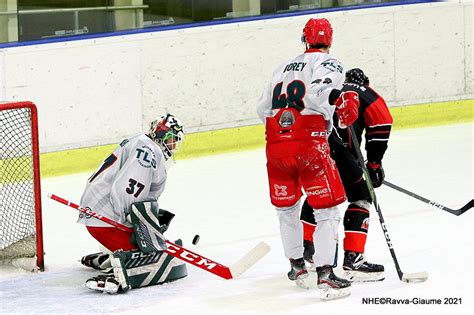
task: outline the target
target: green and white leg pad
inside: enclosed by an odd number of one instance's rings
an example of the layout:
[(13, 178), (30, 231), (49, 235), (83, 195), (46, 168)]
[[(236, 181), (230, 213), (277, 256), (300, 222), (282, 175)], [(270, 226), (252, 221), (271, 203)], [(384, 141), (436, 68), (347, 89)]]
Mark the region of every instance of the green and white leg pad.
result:
[[(157, 252), (144, 253), (138, 250), (131, 251), (118, 251), (114, 253), (111, 261), (113, 269), (113, 274), (100, 275), (91, 279), (87, 280), (85, 286), (90, 289), (113, 294), (120, 292), (125, 292), (131, 289), (165, 283), (177, 280), (187, 276), (187, 271), (185, 263), (172, 256), (161, 251)], [(180, 245), (183, 243), (179, 240), (174, 243)]]

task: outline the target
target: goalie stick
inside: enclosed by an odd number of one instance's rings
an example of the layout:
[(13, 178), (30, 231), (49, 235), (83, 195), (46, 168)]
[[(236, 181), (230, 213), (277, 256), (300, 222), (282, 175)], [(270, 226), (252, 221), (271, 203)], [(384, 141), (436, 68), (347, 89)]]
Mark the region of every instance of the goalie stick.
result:
[(349, 128), (350, 133), (357, 156), (361, 167), (363, 171), (367, 186), (377, 213), (378, 213), (379, 219), (385, 238), (387, 244), (395, 265), (398, 276), (401, 281), (409, 283), (419, 282), (423, 282), (427, 280), (428, 276), (427, 272), (407, 273), (402, 272), (391, 241), (381, 210), (380, 206), (377, 201), (375, 191), (372, 183), (360, 149), (360, 145), (352, 125)]
[(396, 185), (385, 180), (384, 179), (383, 184), (400, 192), (404, 193), (414, 198), (424, 202), (430, 205), (455, 215), (458, 216), (462, 214), (473, 207), (474, 205), (474, 199), (472, 199), (465, 205), (459, 209), (452, 209), (433, 201), (418, 195), (403, 188)]
[[(239, 278), (238, 277), (255, 264), (269, 252), (270, 248), (265, 242), (261, 242), (257, 245), (232, 266), (228, 267), (176, 244), (166, 240), (167, 247), (166, 253), (183, 261), (227, 280)], [(83, 208), (78, 205), (56, 195), (52, 194), (48, 194), (48, 198), (63, 204), (109, 224), (127, 232), (133, 232), (133, 229), (92, 211), (87, 208)]]

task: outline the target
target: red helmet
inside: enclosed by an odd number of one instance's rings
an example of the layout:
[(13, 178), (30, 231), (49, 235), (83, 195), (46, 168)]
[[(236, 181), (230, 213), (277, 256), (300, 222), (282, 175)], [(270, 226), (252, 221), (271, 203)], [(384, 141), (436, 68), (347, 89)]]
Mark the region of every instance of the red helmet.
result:
[(306, 24), (303, 30), (303, 42), (304, 42), (310, 45), (314, 45), (321, 44), (331, 46), (332, 42), (332, 38), (333, 30), (330, 23), (327, 19), (323, 18), (319, 18), (315, 19), (311, 18)]

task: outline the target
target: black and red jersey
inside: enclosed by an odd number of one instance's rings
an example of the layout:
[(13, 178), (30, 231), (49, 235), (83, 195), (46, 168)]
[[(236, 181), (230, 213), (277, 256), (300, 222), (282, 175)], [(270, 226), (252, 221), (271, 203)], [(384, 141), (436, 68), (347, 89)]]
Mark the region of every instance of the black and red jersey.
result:
[[(359, 95), (360, 106), (359, 109), (359, 116), (353, 127), (359, 142), (361, 144), (362, 134), (365, 129), (365, 148), (367, 152), (367, 160), (370, 162), (380, 164), (386, 150), (392, 126), (393, 120), (388, 107), (383, 98), (379, 95), (371, 88), (367, 86), (362, 86), (352, 83), (344, 83), (341, 92), (350, 91), (356, 91)], [(349, 129), (342, 129), (338, 127), (337, 115), (334, 115), (334, 126), (333, 135), (338, 136), (345, 146), (352, 147), (352, 142), (349, 133)]]

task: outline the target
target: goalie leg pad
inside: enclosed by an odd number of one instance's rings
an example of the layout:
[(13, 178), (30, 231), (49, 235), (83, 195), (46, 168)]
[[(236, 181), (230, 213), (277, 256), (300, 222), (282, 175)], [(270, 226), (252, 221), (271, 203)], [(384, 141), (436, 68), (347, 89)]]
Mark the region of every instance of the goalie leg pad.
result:
[[(186, 264), (174, 257), (163, 252), (159, 252), (143, 253), (136, 249), (131, 251), (118, 251), (114, 253), (111, 261), (113, 269), (113, 274), (109, 275), (101, 275), (87, 280), (85, 286), (91, 289), (112, 294), (128, 291), (130, 289), (161, 284), (177, 280), (187, 276)], [(177, 240), (175, 244), (182, 245), (181, 240)]]
[[(115, 259), (111, 262), (114, 267), (114, 275), (118, 280), (122, 287), (127, 287), (131, 289), (170, 282), (186, 277), (187, 273), (186, 264), (176, 258), (161, 251), (157, 252), (145, 253), (138, 251), (119, 252), (113, 254)], [(181, 246), (183, 241), (178, 240), (174, 243)]]
[[(137, 202), (132, 204), (130, 208), (130, 217), (134, 229), (136, 240), (141, 251), (147, 253), (164, 250), (168, 249), (165, 240), (165, 239), (162, 233), (166, 230), (168, 226), (162, 227), (159, 220), (159, 209), (156, 201), (147, 201), (143, 202)], [(169, 218), (168, 225), (171, 220)]]

